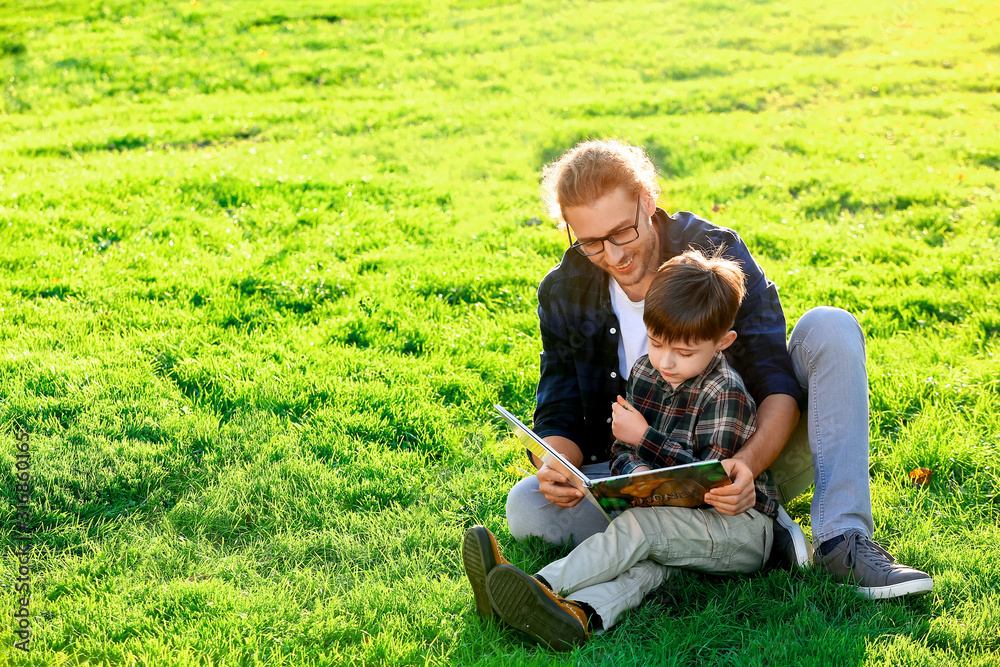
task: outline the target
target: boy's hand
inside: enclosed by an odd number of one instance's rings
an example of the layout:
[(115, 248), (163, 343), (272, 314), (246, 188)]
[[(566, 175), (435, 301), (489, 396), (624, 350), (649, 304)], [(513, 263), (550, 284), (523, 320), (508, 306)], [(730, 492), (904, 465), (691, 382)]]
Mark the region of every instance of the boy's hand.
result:
[(648, 426), (647, 422), (639, 412), (619, 395), (616, 402), (612, 404), (612, 432), (617, 439), (629, 444), (636, 445), (640, 443)]
[(732, 482), (730, 485), (712, 489), (707, 492), (704, 499), (706, 503), (714, 506), (720, 513), (733, 516), (743, 513), (753, 508), (756, 499), (754, 481), (754, 477), (749, 467), (739, 459), (725, 459), (721, 462)]

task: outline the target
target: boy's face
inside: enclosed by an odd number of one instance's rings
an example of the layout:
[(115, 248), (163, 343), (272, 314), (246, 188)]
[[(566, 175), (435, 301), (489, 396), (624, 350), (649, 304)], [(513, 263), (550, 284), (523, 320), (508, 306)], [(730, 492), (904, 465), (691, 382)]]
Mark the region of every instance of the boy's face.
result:
[(707, 340), (692, 342), (669, 342), (647, 330), (648, 342), (648, 354), (650, 362), (663, 378), (668, 383), (675, 389), (683, 382), (702, 373), (714, 356), (715, 352), (726, 348), (736, 339), (736, 332), (730, 331), (717, 341)]

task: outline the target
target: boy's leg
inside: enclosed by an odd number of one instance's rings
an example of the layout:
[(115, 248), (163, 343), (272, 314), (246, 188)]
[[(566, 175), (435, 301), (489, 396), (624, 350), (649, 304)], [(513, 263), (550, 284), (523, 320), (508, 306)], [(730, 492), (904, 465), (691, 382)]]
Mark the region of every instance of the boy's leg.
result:
[[(639, 562), (612, 580), (578, 589), (574, 593), (565, 595), (570, 599), (589, 606), (600, 620), (600, 625), (592, 630), (599, 633), (608, 630), (615, 625), (619, 616), (625, 611), (638, 607), (647, 595), (659, 587), (676, 572), (677, 568), (668, 567), (652, 560), (647, 559)], [(539, 572), (540, 578), (545, 577)]]
[[(602, 532), (608, 527), (609, 522), (602, 512), (586, 499), (571, 508), (563, 508), (549, 502), (540, 491), (537, 477), (532, 475), (516, 483), (508, 495), (506, 509), (509, 528), (513, 537), (519, 540), (532, 536), (540, 537), (549, 543), (559, 546), (568, 544), (574, 546), (581, 543), (592, 535)], [(581, 471), (592, 479), (599, 479), (610, 475), (609, 463), (582, 466)]]
[[(541, 573), (533, 577), (506, 562), (492, 568), (485, 580), (490, 606), (506, 624), (557, 650), (567, 650), (585, 641), (594, 633), (609, 629), (622, 611), (638, 606), (646, 594), (660, 585), (672, 569), (650, 560), (642, 560), (612, 580), (582, 589), (570, 599), (563, 597)], [(587, 549), (588, 540), (576, 550)]]
[(670, 568), (680, 567), (714, 573), (754, 572), (761, 568), (769, 553), (773, 538), (772, 520), (754, 510), (734, 517), (723, 515), (714, 510), (666, 507), (632, 509), (617, 517), (605, 532), (591, 537), (565, 557), (546, 566), (538, 574), (553, 590), (592, 607), (600, 617), (605, 628), (610, 628), (621, 612), (638, 604), (645, 594), (659, 586), (669, 575)]

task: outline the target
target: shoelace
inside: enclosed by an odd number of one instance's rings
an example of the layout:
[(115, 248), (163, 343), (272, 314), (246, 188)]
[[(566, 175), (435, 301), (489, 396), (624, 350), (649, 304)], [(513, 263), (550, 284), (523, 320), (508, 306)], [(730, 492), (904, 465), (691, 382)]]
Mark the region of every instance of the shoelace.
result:
[(853, 532), (846, 538), (847, 542), (845, 558), (845, 565), (850, 568), (861, 559), (868, 565), (883, 572), (890, 572), (896, 563), (893, 557), (876, 542), (866, 537), (861, 532)]
[[(600, 624), (601, 629), (604, 625), (600, 623), (600, 616), (592, 617), (585, 606), (577, 601), (564, 598), (561, 599), (569, 605), (575, 607), (582, 615), (584, 620), (583, 625), (585, 631), (589, 637), (597, 628), (594, 626)], [(592, 612), (596, 615), (596, 612), (593, 612), (593, 608), (590, 608)]]

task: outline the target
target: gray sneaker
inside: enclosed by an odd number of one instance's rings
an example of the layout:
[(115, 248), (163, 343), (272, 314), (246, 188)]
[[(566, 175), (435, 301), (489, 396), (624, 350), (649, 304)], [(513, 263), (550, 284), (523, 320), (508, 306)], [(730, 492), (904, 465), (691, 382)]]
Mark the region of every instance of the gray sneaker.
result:
[(814, 564), (830, 572), (841, 584), (854, 586), (859, 595), (869, 599), (887, 599), (913, 594), (925, 594), (933, 589), (933, 581), (929, 575), (919, 570), (900, 564), (878, 544), (864, 535), (861, 531), (853, 530), (844, 534), (843, 540), (824, 556), (818, 549), (814, 555)]

